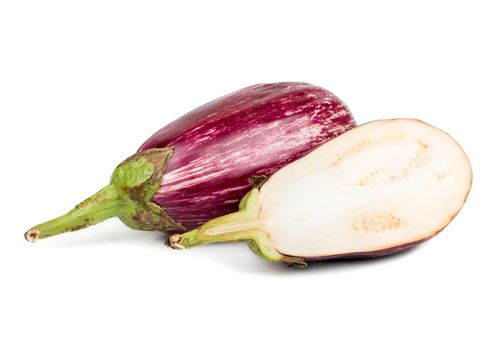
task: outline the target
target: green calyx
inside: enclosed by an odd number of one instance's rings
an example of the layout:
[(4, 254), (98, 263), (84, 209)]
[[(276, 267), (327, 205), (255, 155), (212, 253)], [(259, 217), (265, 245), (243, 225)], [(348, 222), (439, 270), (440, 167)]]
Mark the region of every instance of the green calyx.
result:
[(213, 219), (196, 229), (182, 234), (176, 234), (171, 236), (167, 239), (167, 243), (171, 248), (178, 249), (184, 249), (199, 245), (220, 242), (247, 241), (251, 250), (256, 254), (265, 260), (271, 262), (284, 262), (289, 266), (303, 268), (307, 266), (303, 258), (299, 257), (286, 256), (278, 252), (274, 246), (267, 231), (263, 226), (260, 219), (261, 206), (259, 192), (259, 188), (254, 188), (245, 195), (241, 201), (239, 207), (239, 211)]
[(112, 175), (110, 184), (79, 204), (69, 212), (57, 218), (35, 226), (25, 233), (25, 238), (31, 242), (66, 232), (78, 230), (98, 223), (112, 217), (118, 217), (129, 227), (141, 230), (157, 230), (165, 232), (185, 229), (182, 225), (174, 220), (160, 207), (151, 201), (160, 186), (160, 182), (169, 161), (173, 153), (173, 148), (162, 148), (140, 152), (130, 157), (117, 166)]

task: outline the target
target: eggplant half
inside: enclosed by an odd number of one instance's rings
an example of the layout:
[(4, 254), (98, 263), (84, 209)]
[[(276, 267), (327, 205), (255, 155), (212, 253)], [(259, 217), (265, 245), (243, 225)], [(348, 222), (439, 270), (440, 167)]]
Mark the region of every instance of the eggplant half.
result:
[(290, 265), (304, 267), (307, 261), (348, 257), (359, 258), (388, 255), (409, 248), (434, 236), (449, 224), (462, 207), (471, 188), (472, 172), (469, 161), (459, 144), (445, 132), (416, 119), (391, 119), (371, 122), (355, 128), (317, 148), (307, 155), (277, 171), (259, 188), (252, 189), (241, 201), (239, 211), (217, 218), (190, 232), (170, 236), (169, 245), (179, 249), (207, 243), (245, 240), (256, 254), (271, 262), (283, 261)]

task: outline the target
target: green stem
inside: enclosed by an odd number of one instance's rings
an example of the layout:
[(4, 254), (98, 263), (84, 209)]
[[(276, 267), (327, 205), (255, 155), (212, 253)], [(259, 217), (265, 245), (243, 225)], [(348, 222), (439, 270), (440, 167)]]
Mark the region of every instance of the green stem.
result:
[(171, 235), (167, 242), (173, 249), (184, 249), (199, 245), (220, 242), (248, 241), (251, 250), (265, 260), (272, 262), (277, 262), (282, 261), (291, 266), (300, 267), (305, 267), (306, 265), (303, 258), (286, 256), (278, 252), (270, 238), (269, 234), (262, 224), (260, 218), (261, 206), (259, 192), (258, 188), (254, 188), (241, 200), (240, 204), (239, 211), (213, 219), (200, 227), (187, 233)]
[(115, 216), (119, 216), (122, 210), (120, 197), (119, 197), (114, 185), (111, 184), (105, 187), (95, 194), (79, 204), (72, 210), (66, 214), (51, 220), (35, 226), (25, 233), (25, 238), (31, 242), (63, 233), (65, 232), (74, 231), (93, 225)]
[(169, 160), (173, 154), (173, 148), (161, 148), (140, 152), (130, 157), (117, 166), (112, 176), (110, 184), (78, 205), (68, 213), (59, 217), (33, 227), (25, 233), (25, 237), (28, 241), (32, 242), (66, 232), (78, 230), (98, 223), (112, 217), (117, 216), (129, 227), (142, 230), (158, 230), (164, 232), (176, 230), (184, 230), (184, 226), (174, 220), (160, 207), (151, 200), (160, 187), (161, 180)]

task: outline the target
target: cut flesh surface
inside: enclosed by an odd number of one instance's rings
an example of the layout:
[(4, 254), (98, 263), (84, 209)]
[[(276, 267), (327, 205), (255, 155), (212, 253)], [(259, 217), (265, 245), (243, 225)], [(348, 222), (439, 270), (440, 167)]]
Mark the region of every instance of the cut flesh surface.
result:
[(311, 258), (316, 258), (382, 250), (396, 247), (429, 238), (444, 228), (459, 211), (463, 205), (471, 186), (472, 174), (470, 164), (465, 154), (456, 141), (443, 131), (415, 119), (392, 119), (377, 121), (362, 125), (326, 143), (299, 160), (288, 165), (274, 174), (260, 189), (261, 214), (260, 221), (277, 251), (285, 255)]

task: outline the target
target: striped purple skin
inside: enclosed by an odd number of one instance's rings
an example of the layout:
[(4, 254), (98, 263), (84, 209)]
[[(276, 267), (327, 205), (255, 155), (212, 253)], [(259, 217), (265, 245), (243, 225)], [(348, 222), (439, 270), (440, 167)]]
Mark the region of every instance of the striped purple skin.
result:
[(323, 143), (356, 126), (354, 119), (345, 104), (327, 90), (305, 83), (281, 83), (253, 85), (208, 103), (184, 115), (155, 133), (140, 147), (139, 151), (155, 148), (174, 146), (174, 153), (163, 176), (160, 188), (152, 200), (164, 209), (170, 216), (189, 230), (193, 229), (216, 217), (237, 211), (239, 200), (252, 188), (248, 181), (251, 176), (269, 176), (287, 164), (298, 159)]

